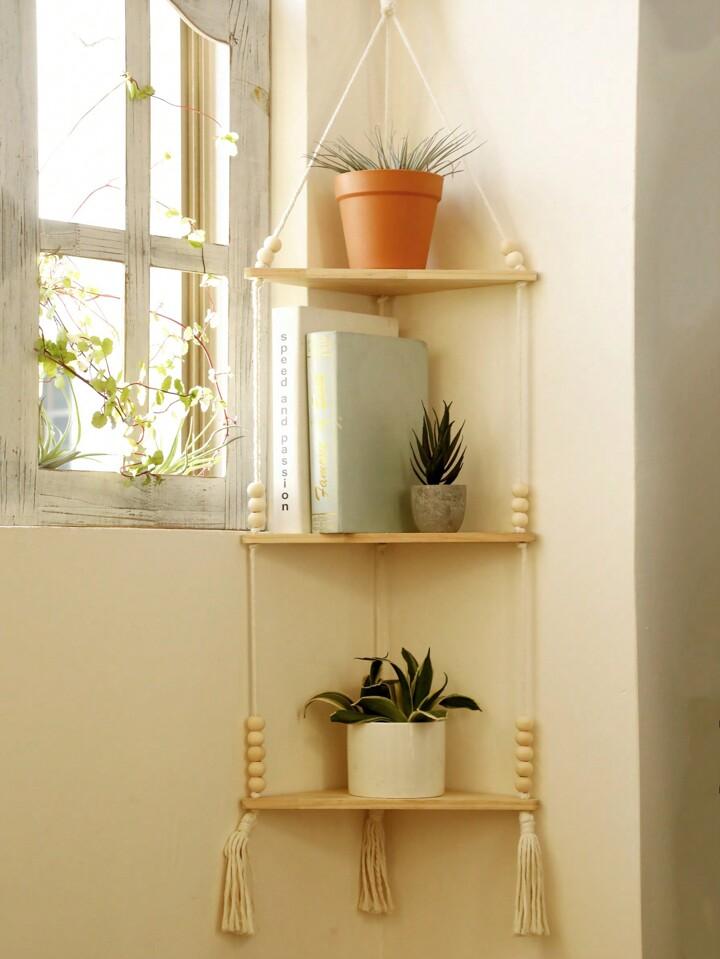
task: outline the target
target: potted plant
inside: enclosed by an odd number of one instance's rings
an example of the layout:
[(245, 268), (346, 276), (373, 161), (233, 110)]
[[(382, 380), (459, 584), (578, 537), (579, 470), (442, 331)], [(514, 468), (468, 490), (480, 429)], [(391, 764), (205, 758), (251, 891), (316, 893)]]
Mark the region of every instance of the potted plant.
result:
[(349, 267), (361, 269), (422, 269), (426, 266), (437, 206), (442, 194), (444, 177), (460, 171), (462, 159), (478, 147), (473, 144), (474, 134), (455, 129), (451, 131), (438, 130), (411, 147), (407, 135), (397, 142), (393, 133), (386, 137), (378, 127), (368, 138), (371, 150), (367, 154), (342, 138), (324, 143), (312, 158), (313, 165), (336, 172), (335, 193), (340, 209)]
[(421, 483), (411, 486), (411, 504), (413, 519), (418, 530), (422, 532), (457, 532), (462, 525), (466, 507), (466, 487), (462, 485), (452, 485), (458, 477), (463, 466), (466, 447), (462, 447), (462, 434), (464, 423), (453, 433), (454, 421), (450, 419), (451, 405), (443, 401), (443, 413), (441, 419), (433, 408), (431, 418), (423, 403), (423, 419), (421, 437), (413, 430), (414, 444), (411, 439), (411, 464), (414, 474)]
[[(334, 707), (330, 721), (347, 725), (348, 790), (352, 795), (380, 798), (421, 798), (443, 795), (445, 787), (445, 720), (450, 710), (462, 708), (480, 711), (478, 704), (468, 696), (445, 693), (448, 683), (447, 673), (440, 687), (433, 690), (434, 673), (429, 649), (421, 664), (409, 650), (402, 648), (404, 668), (386, 657), (359, 657), (370, 664), (368, 674), (364, 677), (359, 696), (354, 698), (341, 692), (323, 692), (311, 697), (304, 709), (317, 702), (327, 703)], [(382, 676), (385, 665), (393, 671), (395, 677)]]

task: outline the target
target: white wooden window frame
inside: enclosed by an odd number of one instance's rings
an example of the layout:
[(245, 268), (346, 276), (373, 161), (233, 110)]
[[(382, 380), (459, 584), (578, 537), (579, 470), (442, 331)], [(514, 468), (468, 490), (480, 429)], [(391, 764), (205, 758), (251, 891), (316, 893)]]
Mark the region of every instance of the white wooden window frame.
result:
[[(229, 409), (237, 416), (242, 438), (229, 446), (224, 478), (169, 477), (155, 487), (127, 486), (118, 473), (42, 470), (38, 468), (38, 364), (33, 348), (38, 322), (37, 258), (42, 250), (126, 263), (126, 312), (125, 369), (136, 369), (149, 353), (149, 279), (151, 266), (204, 273), (200, 252), (182, 240), (150, 235), (150, 100), (128, 101), (126, 115), (126, 231), (38, 219), (38, 177), (35, 0), (0, 0), (0, 282), (0, 525), (144, 526), (242, 529), (245, 515), (245, 487), (252, 478), (251, 433), (265, 410), (253, 411), (251, 384), (252, 333), (250, 293), (242, 274), (268, 230), (269, 178), (269, 0), (172, 0), (183, 18), (206, 37), (230, 44), (230, 128), (239, 134), (238, 154), (230, 163), (230, 245), (204, 244), (206, 270), (229, 277), (229, 357), (233, 373), (228, 386)], [(141, 86), (150, 82), (150, 0), (125, 0), (127, 70)]]

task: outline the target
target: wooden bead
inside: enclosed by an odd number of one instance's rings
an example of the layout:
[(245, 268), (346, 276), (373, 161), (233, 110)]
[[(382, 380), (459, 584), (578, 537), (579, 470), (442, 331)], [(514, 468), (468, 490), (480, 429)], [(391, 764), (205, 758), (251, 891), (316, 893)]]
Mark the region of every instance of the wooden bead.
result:
[(248, 786), (249, 790), (253, 793), (261, 793), (265, 788), (266, 783), (264, 779), (260, 777), (251, 777), (248, 781)]
[(259, 481), (252, 481), (247, 488), (247, 496), (251, 498), (254, 497), (265, 497), (265, 487), (263, 483)]
[(534, 767), (532, 763), (528, 761), (518, 761), (515, 767), (516, 775), (531, 778), (534, 771)]
[(248, 525), (250, 529), (259, 530), (265, 529), (266, 521), (266, 512), (257, 512), (253, 511), (248, 514)]
[(509, 239), (502, 242), (500, 249), (502, 254), (506, 255), (517, 249), (518, 244), (515, 240)]
[(528, 746), (518, 746), (515, 751), (515, 756), (518, 761), (531, 761), (534, 757), (534, 751), (532, 747)]
[(520, 512), (527, 512), (529, 509), (529, 499), (520, 497), (516, 497), (512, 499), (511, 507), (513, 511)]
[(516, 743), (520, 746), (532, 746), (534, 737), (532, 733), (528, 731), (517, 731), (515, 738)]
[(506, 266), (511, 269), (523, 268), (524, 264), (524, 256), (519, 250), (511, 250), (505, 257)]
[(517, 527), (521, 527), (526, 528), (529, 522), (529, 517), (527, 513), (521, 512), (516, 512), (512, 514), (512, 525)]
[(512, 487), (512, 492), (513, 496), (518, 497), (527, 497), (529, 493), (529, 488), (527, 484), (523, 483), (515, 483)]
[(247, 772), (250, 777), (262, 777), (265, 771), (265, 764), (259, 761), (248, 763)]
[(259, 731), (250, 731), (247, 736), (247, 742), (249, 746), (262, 746), (264, 743), (264, 734)]
[(273, 260), (274, 256), (273, 252), (268, 248), (263, 247), (258, 250), (256, 255), (257, 259), (263, 263), (268, 266), (272, 265)]
[(532, 780), (527, 777), (517, 777), (515, 781), (516, 790), (521, 793), (530, 793), (532, 788)]
[(280, 251), (282, 247), (282, 243), (279, 237), (270, 235), (265, 238), (263, 244), (263, 248), (268, 249), (272, 252), (276, 253)]
[(247, 758), (249, 762), (255, 762), (263, 760), (265, 758), (266, 752), (262, 745), (251, 745), (247, 750)]
[(264, 497), (251, 497), (248, 501), (248, 510), (251, 512), (265, 512), (267, 504)]
[(266, 264), (261, 260), (257, 258), (254, 265), (256, 269), (261, 269), (265, 268)]
[(262, 731), (265, 727), (265, 722), (264, 718), (258, 715), (250, 715), (247, 720), (247, 729), (250, 731)]
[(531, 717), (523, 715), (516, 718), (516, 728), (521, 731), (532, 732), (534, 728), (534, 721)]

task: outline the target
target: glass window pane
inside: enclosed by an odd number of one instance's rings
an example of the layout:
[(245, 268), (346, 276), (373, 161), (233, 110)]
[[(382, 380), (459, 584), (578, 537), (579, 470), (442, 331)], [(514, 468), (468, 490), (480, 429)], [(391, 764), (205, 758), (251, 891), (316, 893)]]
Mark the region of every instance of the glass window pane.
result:
[(39, 464), (42, 468), (116, 471), (120, 469), (125, 448), (122, 425), (112, 428), (106, 405), (109, 396), (101, 396), (96, 388), (122, 384), (124, 329), (124, 266), (120, 264), (95, 260), (46, 255), (40, 259), (41, 297), (38, 347), (41, 351)]
[(181, 150), (181, 79), (180, 16), (169, 0), (151, 0), (151, 82), (157, 94), (151, 101), (151, 192), (152, 196), (150, 228), (152, 234), (175, 237), (181, 235), (181, 221), (179, 216), (167, 216), (169, 211), (182, 211)]
[(38, 53), (39, 208), (41, 217), (118, 228), (125, 227), (125, 84), (122, 76), (125, 71), (124, 3), (120, 0), (62, 0), (36, 0)]
[(151, 82), (156, 92), (151, 105), (151, 194), (151, 233), (175, 237), (185, 236), (193, 227), (204, 230), (208, 241), (228, 243), (229, 158), (235, 147), (227, 140), (229, 117), (229, 49), (227, 45), (206, 40), (181, 19), (175, 7), (167, 0), (151, 0)]
[(191, 475), (224, 475), (224, 446), (237, 437), (237, 430), (229, 420), (224, 404), (228, 383), (227, 279), (164, 269), (153, 268), (151, 272), (150, 363), (148, 382), (150, 387), (150, 410), (159, 412), (153, 424), (154, 441), (163, 453), (162, 472)]

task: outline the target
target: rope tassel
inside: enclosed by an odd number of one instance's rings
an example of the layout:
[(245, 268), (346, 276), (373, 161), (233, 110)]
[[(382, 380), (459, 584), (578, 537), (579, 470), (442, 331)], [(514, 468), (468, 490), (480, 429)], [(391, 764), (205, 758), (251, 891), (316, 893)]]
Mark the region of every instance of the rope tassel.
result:
[(518, 863), (514, 923), (514, 933), (521, 936), (536, 935), (549, 935), (549, 929), (546, 914), (544, 886), (544, 876), (541, 847), (535, 829), (535, 820), (532, 813), (521, 812), (519, 816), (521, 831), (518, 847)]
[(257, 817), (256, 812), (246, 811), (242, 816), (236, 829), (227, 840), (224, 851), (227, 862), (226, 867), (222, 924), (222, 931), (240, 935), (254, 935), (254, 920), (252, 899), (250, 887), (250, 866), (248, 850), (249, 837)]
[(365, 817), (361, 848), (359, 893), (358, 900), (358, 910), (373, 914), (385, 914), (391, 912), (394, 907), (387, 874), (384, 822), (384, 813), (380, 810), (370, 810)]

